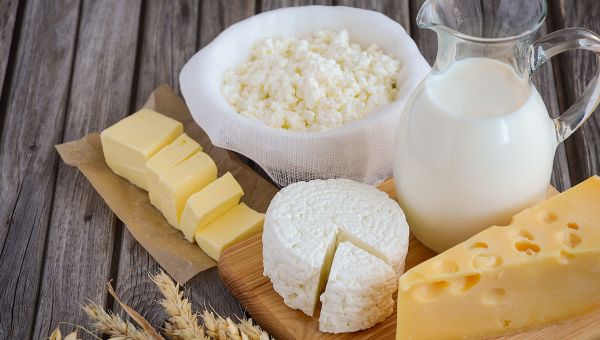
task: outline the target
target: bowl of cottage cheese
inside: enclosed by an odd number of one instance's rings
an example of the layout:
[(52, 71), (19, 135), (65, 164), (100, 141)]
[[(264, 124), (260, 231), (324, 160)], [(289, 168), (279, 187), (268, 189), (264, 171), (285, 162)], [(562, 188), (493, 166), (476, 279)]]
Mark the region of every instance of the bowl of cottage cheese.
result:
[(346, 7), (305, 6), (275, 10), (257, 15), (231, 26), (189, 60), (180, 73), (181, 91), (194, 119), (207, 133), (215, 145), (240, 153), (256, 162), (280, 186), (303, 180), (322, 178), (346, 178), (373, 184), (391, 176), (395, 128), (404, 104), (413, 90), (431, 69), (401, 25), (377, 12)]

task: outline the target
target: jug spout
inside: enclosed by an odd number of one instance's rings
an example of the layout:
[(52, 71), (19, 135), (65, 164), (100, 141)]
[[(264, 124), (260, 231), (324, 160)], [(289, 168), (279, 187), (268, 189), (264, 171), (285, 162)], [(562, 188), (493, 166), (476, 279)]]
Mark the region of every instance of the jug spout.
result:
[(436, 16), (436, 11), (435, 13), (433, 1), (429, 0), (426, 0), (423, 4), (418, 13), (416, 18), (417, 26), (420, 28), (432, 28), (432, 27), (440, 24), (439, 20)]

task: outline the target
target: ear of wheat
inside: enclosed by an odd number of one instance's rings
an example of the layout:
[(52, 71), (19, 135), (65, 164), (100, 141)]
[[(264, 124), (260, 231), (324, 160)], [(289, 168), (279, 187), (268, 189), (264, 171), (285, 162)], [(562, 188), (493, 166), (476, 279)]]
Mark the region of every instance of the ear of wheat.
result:
[[(158, 274), (149, 276), (156, 285), (164, 297), (159, 302), (167, 314), (163, 330), (164, 334), (168, 339), (179, 340), (269, 340), (273, 339), (250, 319), (240, 318), (237, 323), (229, 318), (225, 318), (205, 308), (201, 315), (194, 312), (190, 302), (185, 296), (180, 285), (172, 281), (170, 277), (161, 270)], [(147, 339), (156, 340), (164, 338), (143, 317), (132, 308), (121, 301), (113, 289), (109, 282), (106, 287), (115, 300), (138, 326), (124, 319), (119, 315), (105, 309), (97, 304), (90, 302), (82, 307), (92, 322), (93, 329), (100, 334), (103, 334), (114, 340), (138, 340)], [(77, 340), (76, 330), (63, 338), (59, 326), (51, 335), (49, 340)], [(203, 325), (198, 322), (201, 317)], [(85, 328), (75, 325), (77, 327), (85, 330)]]
[(192, 310), (191, 305), (188, 300), (184, 297), (179, 285), (174, 283), (163, 271), (156, 275), (150, 275), (151, 280), (156, 284), (164, 298), (159, 302), (168, 315), (165, 325), (165, 332), (168, 337), (174, 339), (186, 339), (201, 340), (210, 339), (206, 336), (204, 328), (198, 324), (197, 315)]
[(139, 330), (129, 321), (125, 321), (117, 314), (111, 312), (107, 312), (104, 308), (95, 303), (91, 302), (82, 307), (85, 312), (92, 321), (92, 325), (93, 329), (100, 333), (113, 337), (135, 340), (142, 340), (150, 338), (150, 337)]

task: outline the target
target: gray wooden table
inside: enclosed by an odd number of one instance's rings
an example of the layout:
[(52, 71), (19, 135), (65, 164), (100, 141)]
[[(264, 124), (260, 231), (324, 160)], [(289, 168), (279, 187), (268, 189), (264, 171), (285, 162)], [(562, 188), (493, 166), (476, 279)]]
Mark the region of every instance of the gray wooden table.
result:
[[(139, 108), (153, 88), (165, 82), (178, 90), (178, 74), (187, 59), (229, 25), (259, 12), (279, 7), (316, 3), (362, 7), (380, 11), (402, 24), (413, 37), (429, 62), (435, 59), (436, 43), (434, 33), (416, 29), (414, 19), (422, 1), (343, 1), (206, 0), (150, 1), (0, 0), (0, 339), (45, 338), (62, 320), (86, 325), (87, 321), (79, 305), (89, 299), (116, 311), (121, 312), (106, 292), (105, 285), (110, 278), (123, 299), (156, 325), (160, 325), (164, 316), (154, 300), (160, 296), (146, 274), (158, 271), (158, 265), (132, 237), (83, 177), (76, 169), (63, 165), (54, 149), (55, 144), (76, 139), (92, 131), (100, 131)], [(553, 115), (565, 109), (580, 94), (591, 77), (595, 66), (594, 58), (584, 53), (572, 53), (561, 56), (537, 72), (535, 81)], [(600, 112), (596, 114), (558, 150), (552, 182), (562, 190), (600, 172)], [(543, 31), (552, 31), (565, 27), (580, 26), (600, 32), (600, 0), (549, 0), (550, 12)], [(200, 274), (187, 285), (195, 307), (210, 306), (223, 315), (242, 315), (244, 310), (221, 283), (217, 271), (213, 269)]]

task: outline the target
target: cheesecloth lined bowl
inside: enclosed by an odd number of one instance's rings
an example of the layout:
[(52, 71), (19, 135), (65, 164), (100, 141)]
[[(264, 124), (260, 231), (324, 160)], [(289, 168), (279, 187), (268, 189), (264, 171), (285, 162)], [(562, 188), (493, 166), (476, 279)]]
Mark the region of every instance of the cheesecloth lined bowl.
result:
[[(282, 187), (294, 182), (316, 179), (346, 178), (374, 185), (391, 176), (394, 147), (394, 134), (401, 111), (410, 94), (431, 69), (401, 25), (377, 12), (346, 7), (306, 6), (274, 10), (257, 15), (233, 25), (221, 33), (215, 40), (195, 54), (186, 64), (180, 73), (180, 85), (183, 96), (195, 120), (206, 132), (214, 145), (237, 152), (251, 159), (263, 168), (276, 184)], [(375, 42), (385, 53), (392, 55), (401, 62), (397, 100), (369, 113), (366, 117), (326, 131), (312, 132), (285, 131), (267, 126), (263, 122), (240, 115), (231, 107), (222, 94), (221, 87), (225, 71), (237, 67), (246, 61), (254, 44), (264, 38), (287, 36), (301, 37), (322, 30), (337, 31), (348, 30), (351, 42), (359, 43), (364, 49)]]

